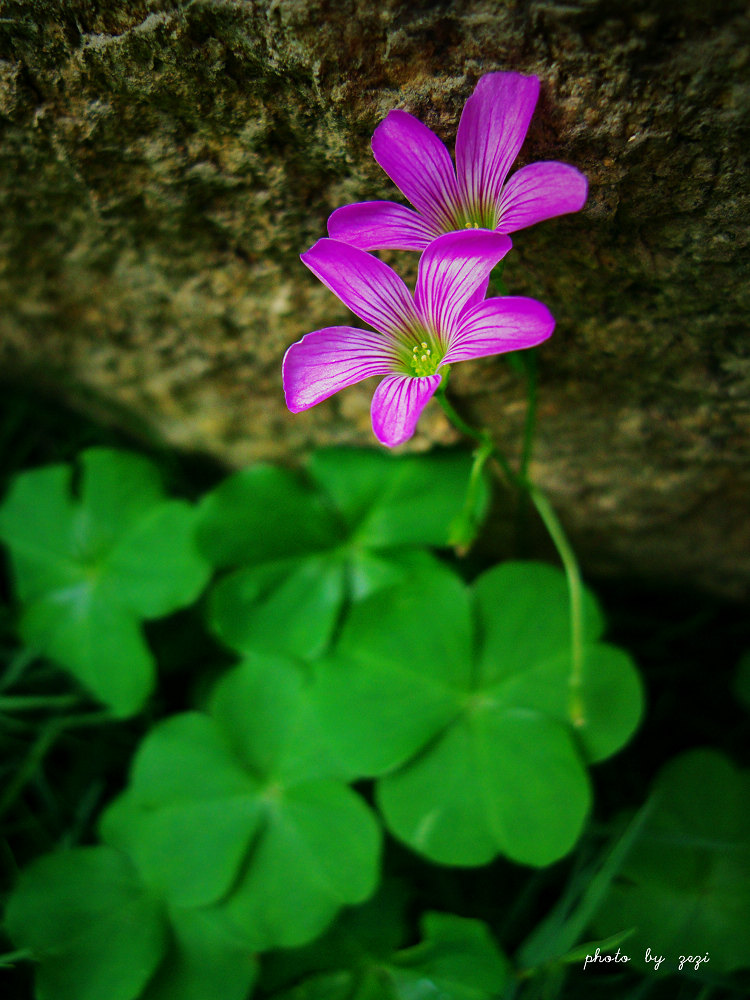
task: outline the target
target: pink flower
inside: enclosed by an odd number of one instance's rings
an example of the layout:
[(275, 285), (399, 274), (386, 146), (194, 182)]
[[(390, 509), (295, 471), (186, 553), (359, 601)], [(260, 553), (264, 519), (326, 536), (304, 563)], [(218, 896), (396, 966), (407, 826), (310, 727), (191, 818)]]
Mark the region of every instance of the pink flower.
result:
[(490, 271), (511, 248), (509, 237), (486, 229), (447, 234), (435, 240), (421, 256), (414, 297), (394, 271), (374, 256), (335, 239), (321, 239), (300, 258), (358, 317), (374, 328), (374, 332), (348, 326), (329, 327), (311, 332), (289, 348), (283, 361), (283, 378), (287, 407), (295, 413), (305, 410), (342, 389), (371, 376), (384, 376), (374, 393), (371, 412), (374, 434), (387, 447), (401, 444), (413, 435), (419, 416), (441, 382), (441, 372), (455, 362), (534, 346), (550, 336), (555, 322), (545, 305), (525, 297), (485, 298)]
[(463, 110), (456, 139), (456, 170), (444, 143), (414, 116), (401, 110), (391, 111), (376, 129), (371, 143), (376, 160), (417, 211), (387, 200), (352, 204), (333, 211), (328, 221), (329, 236), (365, 250), (388, 248), (422, 250), (443, 233), (470, 228), (492, 229), (500, 233), (510, 233), (552, 217), (580, 210), (587, 197), (587, 178), (572, 166), (558, 162), (536, 162), (517, 171), (506, 184), (506, 176), (524, 141), (539, 93), (539, 78), (512, 73), (490, 73), (481, 78)]

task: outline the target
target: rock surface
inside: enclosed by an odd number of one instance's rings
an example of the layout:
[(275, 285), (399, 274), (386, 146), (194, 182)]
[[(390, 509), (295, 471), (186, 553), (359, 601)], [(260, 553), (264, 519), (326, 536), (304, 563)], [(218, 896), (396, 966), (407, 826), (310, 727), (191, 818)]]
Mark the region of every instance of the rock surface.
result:
[[(369, 385), (356, 387), (297, 417), (286, 412), (280, 387), (280, 361), (287, 346), (310, 329), (346, 320), (346, 310), (301, 266), (297, 255), (322, 235), (331, 209), (353, 200), (399, 197), (369, 153), (371, 131), (391, 107), (411, 110), (452, 145), (462, 104), (483, 72), (511, 69), (540, 76), (543, 93), (518, 165), (540, 158), (573, 162), (590, 177), (590, 198), (584, 211), (516, 234), (505, 275), (510, 291), (544, 300), (559, 320), (555, 336), (539, 351), (540, 407), (533, 475), (549, 492), (590, 570), (686, 581), (743, 599), (750, 596), (750, 470), (748, 460), (750, 349), (746, 335), (747, 277), (748, 19), (745, 2), (617, 0), (428, 0), (372, 4), (366, 0), (140, 0), (22, 0), (0, 3), (0, 354), (6, 376), (49, 387), (78, 406), (238, 464), (260, 457), (299, 459), (313, 444), (369, 442)], [(502, 358), (459, 365), (452, 380), (457, 406), (491, 427), (512, 454), (520, 446), (525, 385)], [(412, 448), (456, 439), (434, 404), (423, 418)], [(414, 255), (393, 255), (407, 279), (414, 274)]]

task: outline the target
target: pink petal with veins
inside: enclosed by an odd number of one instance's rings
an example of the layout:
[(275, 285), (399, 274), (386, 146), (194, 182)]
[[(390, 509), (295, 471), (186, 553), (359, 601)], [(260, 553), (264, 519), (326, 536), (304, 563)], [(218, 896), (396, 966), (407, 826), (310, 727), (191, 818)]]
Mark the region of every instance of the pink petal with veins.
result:
[(347, 205), (334, 211), (328, 219), (328, 231), (330, 237), (364, 250), (387, 249), (424, 250), (441, 232), (413, 210), (393, 202), (383, 201), (373, 201)]
[(447, 364), (526, 348), (537, 345), (549, 337), (554, 329), (555, 321), (546, 306), (535, 300), (523, 297), (490, 298), (462, 316), (460, 330), (454, 335), (442, 363)]
[(397, 446), (412, 437), (422, 411), (437, 389), (441, 379), (439, 373), (431, 376), (419, 377), (392, 375), (384, 379), (377, 388), (373, 397), (371, 410), (373, 430), (378, 440), (383, 444), (390, 447)]
[(383, 334), (388, 334), (417, 321), (412, 296), (404, 283), (393, 270), (377, 258), (359, 249), (337, 240), (323, 238), (301, 256), (303, 263), (357, 316)]
[(490, 230), (464, 230), (442, 236), (433, 242), (421, 256), (416, 284), (415, 301), (418, 310), (428, 325), (434, 329), (443, 341), (447, 341), (457, 327), (460, 316), (469, 303), (473, 303), (478, 290), (484, 287), (492, 269), (511, 248), (512, 244), (508, 237)]
[(377, 127), (373, 135), (372, 148), (376, 160), (401, 191), (429, 223), (443, 231), (454, 228), (454, 215), (459, 202), (459, 194), (453, 163), (445, 145), (429, 128), (409, 113), (394, 109)]
[(456, 169), (462, 203), (469, 206), (498, 205), (503, 183), (523, 144), (539, 93), (538, 77), (502, 72), (486, 74), (481, 78), (463, 110), (456, 139)]
[(533, 163), (517, 171), (504, 187), (500, 200), (497, 230), (504, 233), (512, 232), (556, 216), (580, 210), (586, 201), (588, 187), (586, 177), (572, 166), (559, 162), (552, 161)]
[(349, 327), (330, 327), (309, 333), (287, 350), (282, 367), (284, 391), (288, 409), (294, 413), (304, 410), (327, 398), (340, 390), (374, 375), (383, 375), (392, 372), (394, 361), (388, 342), (381, 335)]

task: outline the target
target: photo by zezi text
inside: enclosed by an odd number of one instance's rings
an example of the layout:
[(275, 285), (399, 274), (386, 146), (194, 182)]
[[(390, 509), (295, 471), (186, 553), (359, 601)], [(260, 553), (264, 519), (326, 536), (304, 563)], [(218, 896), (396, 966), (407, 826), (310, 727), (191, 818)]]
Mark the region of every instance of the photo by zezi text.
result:
[[(583, 967), (585, 971), (588, 964), (605, 963), (626, 963), (631, 960), (630, 956), (621, 952), (619, 948), (614, 954), (601, 954), (600, 949), (596, 948), (594, 955), (586, 955)], [(690, 966), (697, 971), (701, 965), (710, 961), (709, 955), (705, 952), (704, 956), (696, 955), (680, 955), (677, 967), (680, 972), (685, 966)], [(664, 961), (664, 956), (653, 954), (648, 946), (643, 960), (648, 964), (653, 964), (654, 970), (658, 970)]]

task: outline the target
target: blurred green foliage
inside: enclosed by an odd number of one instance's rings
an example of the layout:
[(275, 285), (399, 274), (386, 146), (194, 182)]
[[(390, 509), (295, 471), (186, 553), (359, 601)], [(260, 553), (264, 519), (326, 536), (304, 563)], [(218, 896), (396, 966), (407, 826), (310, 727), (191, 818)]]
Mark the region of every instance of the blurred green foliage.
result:
[[(741, 997), (747, 980), (750, 901), (746, 893), (750, 842), (748, 776), (715, 750), (692, 751), (666, 764), (648, 801), (627, 786), (628, 759), (600, 764), (625, 747), (643, 718), (643, 684), (630, 654), (604, 638), (607, 614), (590, 591), (584, 600), (583, 726), (571, 722), (568, 596), (562, 572), (536, 562), (506, 562), (467, 581), (447, 547), (465, 510), (472, 457), (454, 450), (416, 458), (342, 448), (316, 452), (300, 472), (262, 464), (185, 492), (198, 503), (170, 496), (179, 478), (141, 453), (94, 446), (10, 476), (0, 515), (12, 591), (2, 619), (3, 671), (0, 680), (0, 740), (6, 759), (0, 809), (8, 868), (19, 843), (22, 866), (4, 912), (10, 950), (4, 964), (30, 957), (35, 964), (33, 994), (42, 1000), (244, 1000), (251, 995), (289, 1000), (503, 1000), (555, 997)], [(597, 948), (631, 953), (628, 965), (583, 970), (584, 959)], [(647, 948), (669, 957), (658, 971), (635, 972)], [(489, 495), (473, 488), (471, 519), (482, 519)], [(679, 956), (698, 952), (711, 957), (696, 970)], [(746, 687), (744, 660), (735, 683), (741, 701)], [(664, 693), (651, 709), (664, 714)]]

